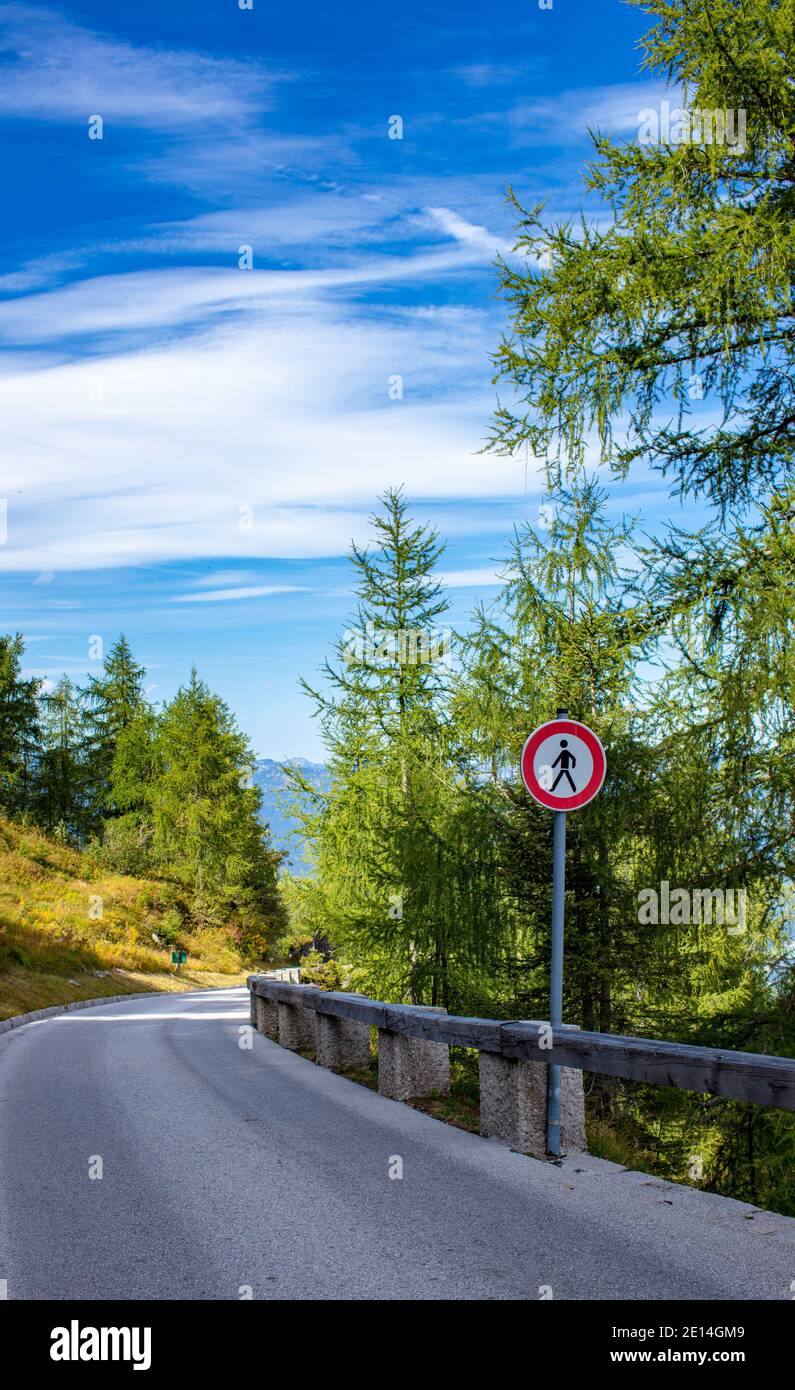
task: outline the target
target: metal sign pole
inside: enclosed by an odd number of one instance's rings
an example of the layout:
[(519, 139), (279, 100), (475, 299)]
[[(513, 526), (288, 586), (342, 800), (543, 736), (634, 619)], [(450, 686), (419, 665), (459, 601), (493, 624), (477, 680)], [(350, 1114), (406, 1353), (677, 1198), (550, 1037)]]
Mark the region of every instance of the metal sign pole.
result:
[[(550, 1002), (550, 1022), (553, 1030), (562, 1025), (563, 1000), (564, 918), (565, 888), (566, 812), (556, 811), (554, 815), (553, 844), (553, 875)], [(556, 1157), (560, 1155), (560, 1103), (561, 1067), (551, 1063), (548, 1069), (548, 1110), (547, 1143), (548, 1152)]]
[[(563, 996), (566, 825), (566, 814), (590, 803), (600, 793), (606, 774), (606, 759), (604, 749), (597, 735), (580, 721), (570, 720), (566, 709), (558, 709), (557, 718), (537, 726), (523, 745), (520, 763), (523, 785), (538, 804), (553, 812), (553, 864), (550, 991), (550, 1022), (553, 1032), (562, 1028)], [(550, 1155), (559, 1157), (561, 1142), (561, 1066), (548, 1062), (547, 1149)]]
[[(562, 1025), (563, 1003), (564, 920), (565, 895), (566, 812), (555, 810), (553, 829), (553, 875), (552, 898), (551, 948), (550, 1009), (550, 1023), (553, 1030)], [(560, 1155), (561, 1067), (552, 1063), (548, 1069), (548, 1102), (547, 1147), (549, 1153), (556, 1157)], [(558, 709), (557, 717), (564, 720), (568, 717), (568, 709)]]

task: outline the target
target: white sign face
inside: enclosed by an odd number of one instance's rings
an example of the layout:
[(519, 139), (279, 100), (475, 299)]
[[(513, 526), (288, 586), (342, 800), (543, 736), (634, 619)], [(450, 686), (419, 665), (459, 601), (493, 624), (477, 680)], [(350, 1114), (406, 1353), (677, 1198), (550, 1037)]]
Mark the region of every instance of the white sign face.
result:
[(528, 790), (539, 803), (550, 809), (565, 811), (578, 809), (597, 796), (604, 780), (606, 765), (604, 750), (599, 740), (588, 727), (574, 720), (557, 719), (539, 727), (527, 740), (522, 755), (522, 776)]
[(545, 790), (561, 797), (569, 797), (575, 794), (589, 783), (593, 774), (593, 760), (590, 750), (583, 740), (573, 735), (564, 738), (557, 734), (544, 739), (535, 751), (533, 762), (534, 771), (540, 786)]

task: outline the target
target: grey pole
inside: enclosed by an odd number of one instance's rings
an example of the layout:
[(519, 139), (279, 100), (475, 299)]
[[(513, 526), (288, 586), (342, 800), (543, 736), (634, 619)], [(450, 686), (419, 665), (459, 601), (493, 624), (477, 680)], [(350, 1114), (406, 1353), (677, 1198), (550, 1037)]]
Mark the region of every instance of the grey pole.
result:
[[(550, 1021), (553, 1030), (562, 1025), (563, 993), (565, 874), (566, 832), (566, 812), (556, 811), (554, 815), (553, 838), (553, 874), (551, 948)], [(547, 1148), (552, 1156), (560, 1156), (560, 1105), (561, 1069), (559, 1065), (550, 1064), (548, 1070), (548, 1103)], [(557, 718), (568, 718), (568, 710), (558, 710)]]

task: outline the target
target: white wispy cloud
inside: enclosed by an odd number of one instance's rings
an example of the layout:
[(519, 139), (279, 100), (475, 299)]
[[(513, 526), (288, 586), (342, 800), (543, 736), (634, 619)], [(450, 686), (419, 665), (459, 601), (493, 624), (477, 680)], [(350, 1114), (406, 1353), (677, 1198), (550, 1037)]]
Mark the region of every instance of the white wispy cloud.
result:
[[(261, 127), (280, 86), (295, 75), (269, 71), (263, 63), (122, 42), (75, 25), (54, 11), (0, 4), (1, 115), (48, 121), (86, 121), (94, 112), (112, 123), (159, 132), (158, 154), (147, 135), (135, 145), (142, 175), (223, 187), (227, 201), (240, 181), (249, 201), (134, 230), (114, 242), (47, 253), (0, 278), (0, 343), (7, 348), (0, 371), (0, 497), (8, 498), (8, 540), (0, 549), (0, 570), (28, 572), (41, 585), (63, 571), (188, 561), (229, 562), (224, 574), (186, 582), (173, 604), (220, 604), (288, 594), (295, 586), (265, 584), (245, 564), (263, 559), (337, 556), (368, 535), (367, 515), (379, 490), (403, 482), (412, 496), (450, 507), (471, 503), (470, 531), (481, 525), (474, 499), (508, 497), (523, 487), (524, 465), (479, 455), (493, 405), (488, 351), (499, 335), (494, 314), (450, 302), (450, 287), (512, 248), (490, 225), (493, 208), (477, 179), (404, 179), (399, 187), (343, 189), (311, 171), (314, 162), (346, 159), (345, 139), (268, 132)], [(96, 275), (96, 256), (164, 256), (169, 264)], [(285, 176), (278, 197), (257, 196), (246, 180), (266, 163), (275, 172), (271, 190), (294, 160), (305, 182)], [(486, 570), (452, 572), (451, 586), (494, 582)], [(422, 303), (400, 304), (396, 286), (423, 287)], [(171, 254), (202, 259), (229, 257), (227, 264), (172, 265)], [(254, 246), (254, 270), (238, 269), (239, 246)], [(60, 284), (85, 261), (93, 273)], [(468, 85), (485, 85), (486, 71), (463, 76)], [(391, 399), (387, 388), (399, 376), (403, 399)]]
[[(0, 494), (9, 499), (7, 544), (0, 546), (0, 570), (57, 571), (200, 559), (231, 560), (227, 568), (243, 570), (248, 559), (340, 555), (367, 534), (366, 517), (377, 493), (390, 484), (405, 483), (411, 496), (445, 500), (508, 496), (522, 488), (523, 465), (478, 454), (493, 403), (485, 348), (493, 333), (485, 313), (416, 313), (317, 299), (273, 303), (267, 312), (224, 321), (161, 345), (0, 374), (0, 413), (4, 428)], [(403, 376), (403, 400), (389, 400), (389, 379)], [(233, 582), (215, 588), (250, 588), (257, 584)]]
[(492, 565), (488, 567), (478, 567), (444, 572), (439, 575), (440, 582), (447, 588), (479, 588), (497, 586), (501, 586), (504, 582), (499, 573)]
[(269, 307), (279, 300), (305, 298), (324, 291), (416, 281), (463, 271), (493, 255), (493, 240), (461, 236), (454, 244), (409, 255), (367, 258), (354, 265), (303, 270), (252, 270), (238, 268), (236, 247), (233, 267), (194, 267), (101, 276), (73, 283), (48, 292), (20, 297), (0, 303), (0, 339), (17, 344), (48, 342), (77, 335), (112, 334), (119, 336), (134, 330), (203, 322), (213, 315), (221, 315), (235, 309)]
[(193, 585), (198, 588), (204, 587), (219, 588), (229, 588), (250, 585), (256, 581), (257, 577), (256, 572), (252, 570), (227, 570), (213, 569), (212, 571), (193, 579)]
[[(105, 258), (153, 257), (214, 254), (225, 258), (228, 268), (237, 271), (240, 246), (251, 246), (256, 270), (270, 258), (283, 256), (286, 250), (316, 270), (330, 270), (339, 281), (341, 255), (353, 258), (346, 274), (365, 272), (365, 278), (399, 278), (407, 273), (393, 253), (396, 246), (421, 254), (429, 240), (446, 241), (452, 270), (461, 258), (455, 247), (464, 247), (468, 253), (467, 264), (492, 261), (497, 253), (510, 253), (510, 243), (481, 223), (472, 223), (459, 208), (424, 205), (422, 198), (431, 192), (447, 191), (466, 208), (470, 199), (457, 180), (452, 180), (449, 189), (427, 188), (423, 182), (387, 191), (317, 189), (290, 195), (281, 188), (259, 202), (204, 213), (188, 219), (150, 224), (136, 235), (95, 241), (28, 260), (17, 270), (0, 275), (0, 291), (12, 295), (55, 290), (74, 271)], [(118, 313), (114, 282), (110, 274), (90, 280), (74, 280), (65, 302), (90, 299), (95, 289), (107, 299), (110, 313)], [(28, 298), (26, 310), (9, 311), (8, 325), (21, 324), (26, 314), (35, 315), (37, 300)], [(198, 302), (217, 297), (217, 287), (200, 289), (201, 267), (189, 270), (198, 288)], [(261, 279), (255, 286), (235, 285), (234, 296), (264, 293)], [(270, 281), (278, 293), (299, 280)], [(374, 251), (388, 245), (391, 255), (376, 261)], [(207, 267), (216, 279), (223, 266)], [(434, 266), (420, 264), (418, 270), (433, 273)], [(489, 211), (503, 212), (492, 200)]]
[(456, 212), (444, 207), (433, 207), (428, 209), (429, 216), (447, 234), (461, 244), (493, 259), (498, 253), (505, 256), (512, 254), (512, 243), (492, 233), (484, 226), (470, 223)]
[(219, 121), (241, 121), (271, 104), (274, 84), (286, 75), (268, 71), (260, 62), (209, 56), (192, 51), (149, 47), (117, 41), (72, 23), (55, 10), (11, 4), (0, 6), (0, 50), (4, 54), (3, 81), (0, 87), (0, 113), (44, 120), (79, 119), (87, 122), (90, 115), (98, 114), (110, 122), (160, 130), (182, 130)]
[(50, 285), (64, 273), (79, 268), (84, 262), (84, 254), (77, 249), (38, 257), (25, 262), (19, 270), (0, 275), (0, 293), (12, 294), (26, 292)]
[(604, 133), (620, 136), (632, 136), (639, 128), (639, 112), (646, 107), (657, 107), (663, 99), (677, 100), (677, 92), (664, 83), (646, 80), (634, 82), (568, 90), (554, 96), (518, 103), (504, 113), (515, 145), (564, 144), (581, 141), (589, 130), (600, 130)]
[(244, 587), (212, 589), (197, 593), (191, 593), (174, 596), (171, 601), (177, 603), (222, 602), (234, 601), (251, 599), (301, 591), (303, 586), (291, 585), (259, 585)]
[(523, 63), (478, 61), (452, 68), (451, 72), (468, 86), (480, 89), (512, 84), (521, 78), (526, 78), (536, 68), (536, 63), (531, 60)]
[(342, 193), (330, 190), (315, 190), (272, 201), (208, 212), (187, 220), (162, 224), (151, 229), (151, 235), (109, 246), (109, 250), (134, 251), (170, 250), (179, 252), (211, 250), (230, 253), (242, 243), (252, 244), (255, 251), (287, 246), (305, 248), (319, 242), (336, 249), (340, 244), (361, 244), (362, 235), (376, 228), (383, 230), (388, 225), (391, 236), (400, 231), (398, 214), (391, 204), (362, 194)]
[(223, 126), (223, 139), (203, 132), (175, 133), (171, 141), (129, 164), (129, 170), (142, 180), (183, 188), (200, 197), (210, 195), (214, 200), (251, 197), (252, 189), (268, 191), (276, 181), (332, 188), (331, 170), (345, 169), (357, 161), (345, 135), (337, 132), (295, 134), (263, 129), (254, 124), (234, 120)]

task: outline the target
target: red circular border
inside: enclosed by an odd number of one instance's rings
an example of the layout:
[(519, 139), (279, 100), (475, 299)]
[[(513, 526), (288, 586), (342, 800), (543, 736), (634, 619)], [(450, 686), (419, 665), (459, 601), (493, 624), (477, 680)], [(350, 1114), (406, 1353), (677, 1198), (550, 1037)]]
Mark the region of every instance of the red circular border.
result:
[[(526, 788), (537, 802), (550, 810), (572, 811), (581, 808), (593, 799), (601, 789), (606, 773), (606, 755), (598, 737), (585, 725), (573, 720), (556, 719), (538, 727), (525, 742), (521, 757), (521, 775)], [(554, 797), (539, 785), (533, 770), (534, 755), (539, 744), (556, 732), (577, 736), (587, 745), (593, 760), (593, 773), (588, 783), (580, 792), (568, 799)]]

